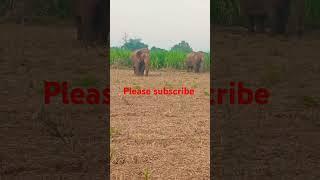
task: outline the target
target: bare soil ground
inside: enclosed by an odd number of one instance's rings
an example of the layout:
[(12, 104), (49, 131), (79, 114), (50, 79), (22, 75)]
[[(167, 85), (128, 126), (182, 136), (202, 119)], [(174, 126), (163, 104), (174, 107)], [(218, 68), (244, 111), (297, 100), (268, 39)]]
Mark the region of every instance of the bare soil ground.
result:
[(213, 54), (215, 53), (213, 75), (213, 87), (229, 88), (229, 81), (244, 82), (246, 87), (256, 89), (262, 87), (268, 88), (271, 93), (270, 102), (266, 105), (220, 105), (212, 106), (213, 142), (214, 172), (216, 179), (320, 179), (319, 167), (320, 157), (320, 112), (320, 54), (319, 50), (320, 44), (320, 31), (308, 31), (303, 38), (299, 39), (294, 37), (288, 38), (280, 36), (271, 37), (264, 34), (248, 35), (245, 29), (218, 27), (215, 34)]
[[(56, 179), (102, 179), (106, 172), (107, 146), (106, 106), (64, 106), (58, 98), (50, 106), (43, 106), (43, 80), (69, 81), (75, 86), (85, 86), (104, 88), (106, 84), (106, 58), (100, 50), (93, 49), (85, 50), (74, 40), (75, 31), (72, 27), (42, 26), (27, 26), (0, 24), (0, 74), (1, 78), (0, 93), (0, 175), (1, 179), (42, 179), (47, 176)], [(233, 29), (218, 29), (215, 35), (214, 87), (228, 87), (229, 81), (243, 81), (250, 88), (268, 87), (272, 93), (270, 103), (264, 106), (251, 105), (245, 106), (213, 106), (212, 120), (215, 130), (211, 133), (215, 136), (213, 149), (215, 168), (215, 176), (225, 179), (319, 179), (320, 145), (319, 101), (320, 83), (320, 31), (307, 32), (302, 39), (289, 39), (281, 37), (271, 37), (264, 35), (248, 36), (245, 31)], [(192, 97), (182, 96), (144, 97), (122, 96), (112, 93), (111, 105), (112, 131), (111, 158), (112, 176), (127, 179), (140, 179), (149, 174), (156, 179), (209, 179), (209, 123), (207, 119), (209, 115), (208, 96), (204, 91), (209, 91), (208, 74), (196, 75), (183, 72), (151, 72), (151, 76), (146, 78), (134, 77), (131, 70), (122, 70), (112, 69), (112, 88), (122, 88), (129, 85), (144, 87), (160, 87), (167, 86), (180, 87), (181, 81), (195, 87), (199, 93)]]
[[(142, 179), (147, 176), (153, 179), (209, 179), (209, 118), (210, 114), (209, 99), (209, 94), (210, 78), (209, 73), (205, 73), (197, 74), (174, 70), (151, 71), (149, 77), (141, 77), (133, 76), (133, 69), (121, 69), (113, 68), (111, 71), (111, 115), (112, 140), (111, 147), (111, 179)], [(188, 88), (195, 89), (195, 95), (152, 95), (123, 95), (123, 87), (130, 87), (136, 89), (161, 89), (165, 87), (171, 89), (180, 89), (183, 85)]]
[(106, 52), (98, 49), (90, 49), (86, 51), (75, 39), (75, 29), (70, 26), (26, 26), (11, 24), (0, 24), (0, 73), (1, 79), (0, 104), (0, 115), (1, 119), (0, 126), (0, 179), (63, 179), (105, 179), (107, 166), (107, 132), (106, 105), (62, 105), (61, 97), (53, 99), (53, 103), (49, 105), (44, 105), (44, 93), (43, 80), (63, 82), (68, 81), (72, 87), (86, 87), (104, 88), (107, 84), (106, 77)]

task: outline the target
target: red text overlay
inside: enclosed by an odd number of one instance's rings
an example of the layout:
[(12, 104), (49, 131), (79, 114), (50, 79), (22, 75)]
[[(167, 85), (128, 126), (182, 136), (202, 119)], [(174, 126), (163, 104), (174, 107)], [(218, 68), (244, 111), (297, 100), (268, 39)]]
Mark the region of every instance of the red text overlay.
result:
[(45, 81), (44, 84), (45, 91), (44, 92), (44, 98), (45, 104), (50, 104), (52, 99), (54, 98), (58, 98), (59, 95), (61, 95), (61, 99), (63, 104), (109, 104), (110, 102), (110, 89), (108, 88), (102, 89), (104, 90), (99, 90), (95, 88), (89, 88), (85, 89), (81, 88), (76, 88), (70, 89), (67, 82), (57, 83), (59, 82), (51, 82)]
[(213, 87), (210, 91), (211, 97), (210, 103), (211, 105), (220, 104), (227, 104), (225, 103), (232, 104), (238, 104), (243, 105), (256, 103), (261, 105), (263, 104), (267, 104), (269, 101), (270, 93), (267, 89), (263, 88), (259, 88), (255, 90), (255, 91), (249, 88), (244, 87), (243, 83), (241, 82), (236, 83), (234, 82), (230, 82), (230, 88), (223, 88), (213, 89)]
[[(107, 86), (105, 89), (100, 90), (96, 88), (70, 88), (67, 82), (54, 82), (44, 81), (44, 100), (45, 104), (50, 104), (53, 99), (60, 98), (63, 104), (110, 104), (110, 90)], [(254, 90), (244, 87), (242, 82), (234, 83), (236, 82), (230, 82), (230, 88), (216, 88), (218, 89), (210, 88), (210, 105), (223, 104), (238, 104), (242, 105), (251, 104), (259, 104), (261, 105), (269, 103), (270, 92), (264, 88), (258, 88)], [(190, 96), (195, 95), (195, 89), (189, 89), (185, 87), (178, 89), (170, 89), (166, 88), (156, 89), (136, 89), (129, 87), (123, 87), (123, 95), (131, 95), (135, 96), (142, 95), (185, 95)]]
[(126, 95), (152, 95), (150, 94), (157, 95), (193, 95), (195, 94), (195, 90), (194, 89), (190, 89), (183, 87), (180, 89), (170, 89), (166, 88), (158, 89), (134, 89), (130, 87), (126, 87), (124, 88), (123, 89), (123, 94)]

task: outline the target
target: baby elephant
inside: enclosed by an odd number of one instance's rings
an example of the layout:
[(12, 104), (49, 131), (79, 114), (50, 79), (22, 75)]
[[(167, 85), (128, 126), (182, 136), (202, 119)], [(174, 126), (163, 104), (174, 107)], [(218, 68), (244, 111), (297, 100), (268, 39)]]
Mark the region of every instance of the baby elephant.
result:
[(136, 50), (132, 53), (131, 58), (134, 70), (134, 74), (139, 76), (143, 76), (145, 70), (145, 76), (148, 76), (150, 60), (150, 52), (148, 48), (144, 48)]
[(192, 70), (196, 73), (202, 72), (203, 70), (205, 54), (205, 53), (200, 51), (198, 52), (192, 52), (187, 55), (186, 62), (187, 70), (189, 73), (190, 69), (192, 72)]

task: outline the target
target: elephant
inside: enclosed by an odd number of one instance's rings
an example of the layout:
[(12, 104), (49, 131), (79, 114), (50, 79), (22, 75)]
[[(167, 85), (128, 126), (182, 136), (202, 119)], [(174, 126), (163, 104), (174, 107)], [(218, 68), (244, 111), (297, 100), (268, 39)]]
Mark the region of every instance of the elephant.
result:
[(131, 58), (132, 63), (134, 70), (134, 74), (139, 76), (143, 76), (145, 70), (145, 76), (148, 76), (149, 71), (150, 59), (150, 52), (148, 48), (143, 48), (136, 50), (132, 53)]
[(107, 3), (109, 3), (105, 0), (73, 0), (73, 11), (75, 19), (75, 22), (77, 30), (77, 39), (86, 42), (101, 42), (105, 44), (106, 44), (108, 37), (108, 31), (107, 26), (108, 26)]
[(195, 73), (199, 73), (199, 72), (203, 71), (204, 62), (205, 54), (205, 53), (200, 51), (198, 52), (192, 52), (187, 55), (186, 61), (187, 71), (189, 72), (193, 70)]
[[(265, 24), (268, 19), (271, 24), (271, 33), (274, 34), (278, 33), (279, 34), (284, 34), (295, 29), (297, 33), (301, 34), (302, 30), (304, 15), (304, 4), (305, 0), (240, 0), (240, 14), (248, 17), (249, 22), (249, 26), (248, 28), (249, 32), (265, 32)], [(293, 25), (289, 25), (290, 22)]]
[(291, 34), (298, 34), (300, 37), (303, 33), (304, 31), (304, 27), (305, 9), (305, 0), (292, 0), (291, 7), (291, 9), (290, 9), (292, 13), (291, 12), (289, 16), (288, 29), (288, 33)]
[(4, 18), (6, 20), (12, 20), (14, 19), (17, 24), (22, 24), (23, 26), (26, 22), (31, 20), (33, 15), (34, 15), (35, 5), (35, 0), (30, 0), (26, 1), (22, 0), (8, 0), (5, 5), (6, 6), (6, 10)]

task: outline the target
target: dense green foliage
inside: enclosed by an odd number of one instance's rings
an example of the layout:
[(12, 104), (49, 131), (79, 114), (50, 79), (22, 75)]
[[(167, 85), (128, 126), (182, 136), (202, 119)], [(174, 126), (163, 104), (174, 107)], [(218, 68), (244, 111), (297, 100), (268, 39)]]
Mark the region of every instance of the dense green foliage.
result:
[[(214, 0), (212, 1), (211, 2), (211, 23), (219, 24), (224, 25), (236, 25), (243, 24), (244, 22), (244, 18), (239, 16), (240, 9), (239, 6), (239, 0)], [(305, 5), (306, 10), (305, 23), (309, 26), (320, 26), (320, 1), (318, 0), (305, 0), (306, 6)]]
[(166, 50), (161, 48), (155, 47), (154, 46), (149, 50), (154, 51), (162, 51), (163, 52), (168, 50)]
[(193, 51), (189, 44), (185, 41), (181, 41), (181, 42), (175, 45), (171, 48), (171, 51), (178, 51), (187, 52), (185, 53), (191, 52)]
[[(48, 16), (62, 18), (70, 17), (71, 15), (71, 0), (13, 0), (0, 0), (0, 16), (4, 15), (9, 11), (13, 9), (18, 7), (19, 8), (17, 4), (22, 4), (20, 3), (24, 1), (25, 4), (29, 4), (32, 8), (32, 12), (27, 12), (26, 11), (27, 15), (42, 16)], [(15, 3), (13, 4), (9, 4), (13, 2)]]
[[(151, 68), (155, 69), (168, 68), (181, 69), (185, 69), (185, 62), (187, 54), (193, 51), (189, 44), (185, 41), (181, 41), (175, 45), (169, 50), (164, 49), (153, 46), (150, 50), (150, 54)], [(141, 39), (137, 38), (132, 39), (132, 38), (128, 39), (125, 35), (123, 45), (119, 47), (112, 47), (110, 51), (110, 64), (125, 67), (132, 67), (130, 57), (133, 51), (137, 49), (148, 47), (148, 44), (143, 43)], [(204, 69), (209, 71), (210, 67), (210, 54), (206, 53)]]
[(137, 49), (146, 48), (148, 48), (148, 45), (142, 42), (142, 40), (138, 38), (133, 38), (135, 39), (130, 39), (125, 42), (121, 48), (124, 49), (130, 50), (133, 51)]
[[(211, 21), (216, 24), (231, 25), (244, 24), (244, 18), (239, 16), (239, 0), (211, 0)], [(33, 15), (44, 16), (52, 16), (61, 18), (70, 17), (71, 15), (71, 0), (15, 0), (16, 2), (23, 1), (34, 4), (33, 11)], [(305, 21), (307, 25), (316, 26), (320, 26), (320, 0), (305, 0), (306, 6), (306, 14)], [(13, 0), (0, 0), (0, 16), (4, 15), (10, 7), (9, 2)]]
[[(170, 50), (170, 51), (154, 48), (150, 50), (150, 54), (151, 68), (156, 69), (166, 68), (185, 69), (185, 60), (188, 53), (183, 51), (174, 51)], [(125, 49), (114, 47), (110, 49), (110, 64), (112, 65), (116, 65), (128, 67), (132, 67), (130, 56), (132, 52), (132, 51)], [(210, 58), (209, 60), (210, 54), (206, 53), (204, 69), (208, 71), (210, 68)]]
[(43, 16), (54, 16), (63, 18), (71, 15), (71, 0), (33, 0), (37, 2), (35, 2), (35, 9), (36, 15)]
[(306, 0), (306, 13), (307, 11), (306, 19), (306, 23), (310, 25), (316, 26), (320, 26), (320, 1), (318, 0)]

